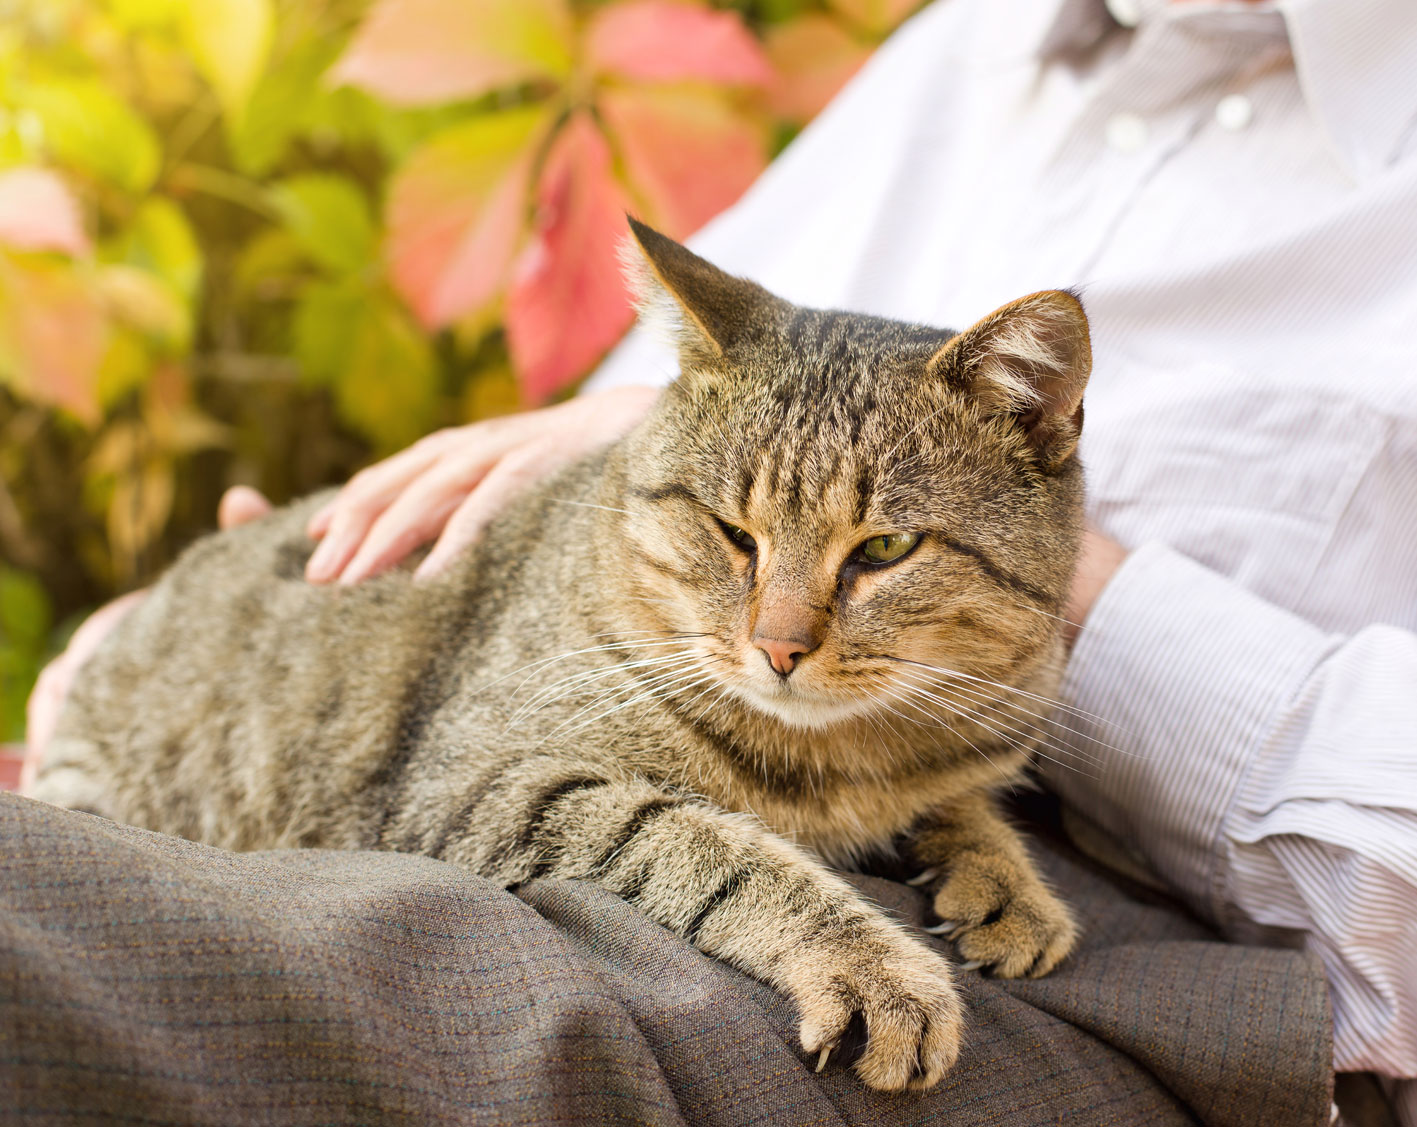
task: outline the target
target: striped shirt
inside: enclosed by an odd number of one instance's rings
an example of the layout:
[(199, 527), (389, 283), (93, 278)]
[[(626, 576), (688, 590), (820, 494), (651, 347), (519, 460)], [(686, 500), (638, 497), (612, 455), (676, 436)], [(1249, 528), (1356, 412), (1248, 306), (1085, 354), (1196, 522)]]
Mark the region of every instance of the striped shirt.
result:
[[(1076, 709), (1102, 720), (1070, 719), (1073, 770), (1049, 766), (1048, 780), (1070, 803), (1125, 843), (1199, 912), (1236, 940), (1308, 946), (1324, 960), (1332, 987), (1337, 1067), (1380, 1072), (1407, 1127), (1417, 1127), (1417, 818), (1417, 8), (1411, 0), (1308, 0), (1252, 4), (1127, 0), (1093, 0), (940, 0), (907, 25), (742, 200), (693, 241), (704, 255), (797, 301), (958, 327), (1033, 289), (1079, 285), (1093, 323), (1095, 356), (1083, 443), (1093, 520), (1133, 551), (1095, 606), (1070, 662), (1066, 691)], [(666, 380), (675, 360), (644, 334), (635, 334), (605, 363), (596, 385)]]

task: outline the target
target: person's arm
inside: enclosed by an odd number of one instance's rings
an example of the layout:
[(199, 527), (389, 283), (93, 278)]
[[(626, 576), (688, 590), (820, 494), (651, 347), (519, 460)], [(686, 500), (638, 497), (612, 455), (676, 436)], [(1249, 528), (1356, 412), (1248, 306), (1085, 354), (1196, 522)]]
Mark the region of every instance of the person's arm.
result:
[(1075, 615), (1087, 615), (1071, 656), (1065, 687), (1068, 726), (1084, 731), (1067, 766), (1045, 763), (1046, 779), (1064, 798), (1144, 856), (1156, 872), (1231, 938), (1301, 943), (1321, 957), (1332, 987), (1337, 1068), (1374, 1070), (1388, 1077), (1417, 1077), (1417, 635), (1378, 623), (1347, 637), (1330, 635), (1157, 542), (1115, 559), (1115, 573)]

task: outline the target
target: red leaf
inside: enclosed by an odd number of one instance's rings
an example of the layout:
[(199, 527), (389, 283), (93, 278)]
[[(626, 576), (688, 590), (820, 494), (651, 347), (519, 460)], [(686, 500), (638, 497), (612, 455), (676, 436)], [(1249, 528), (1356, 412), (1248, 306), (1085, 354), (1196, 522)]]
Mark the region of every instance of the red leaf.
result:
[(572, 20), (566, 0), (379, 0), (365, 19), (345, 53), (330, 73), (333, 80), (360, 86), (397, 105), (420, 105), (479, 96), (496, 88), (536, 78), (559, 78), (569, 73), (571, 62)]
[(83, 229), (78, 206), (64, 182), (54, 173), (39, 169), (22, 167), (0, 172), (0, 242), (20, 250), (41, 251), (58, 251), (77, 256), (86, 254), (91, 246)]
[(767, 140), (762, 125), (730, 109), (715, 92), (681, 87), (609, 89), (602, 92), (598, 107), (609, 125), (632, 184), (645, 201), (655, 223), (672, 237), (683, 238), (738, 199), (767, 164)]
[(626, 231), (624, 195), (612, 177), (609, 146), (584, 111), (576, 113), (553, 141), (537, 189), (538, 213), (532, 242), (518, 262), (506, 304), (506, 327), (509, 349), (525, 396), (532, 402), (542, 402), (584, 373), (623, 333), (633, 319), (630, 298), (619, 268), (617, 248)]
[(767, 34), (766, 47), (777, 74), (767, 93), (767, 106), (775, 115), (804, 124), (816, 115), (867, 60), (873, 49), (860, 42), (836, 21), (821, 14), (809, 14), (776, 27)]
[(108, 341), (108, 325), (104, 307), (95, 287), (70, 265), (53, 261), (0, 258), (0, 379), (15, 377), (23, 394), (36, 401), (66, 408), (89, 425), (97, 422), (99, 413), (97, 387), (100, 366)]
[(592, 19), (586, 35), (585, 50), (592, 71), (645, 81), (704, 80), (723, 84), (764, 85), (772, 78), (771, 67), (758, 44), (737, 14), (663, 0), (631, 0), (601, 9)]
[(529, 108), (481, 116), (438, 134), (408, 160), (391, 184), (387, 216), (389, 232), (387, 250), (394, 286), (427, 327), (439, 327), (476, 310), (502, 291), (525, 227), (529, 179), (533, 160), (549, 118), (542, 108)]

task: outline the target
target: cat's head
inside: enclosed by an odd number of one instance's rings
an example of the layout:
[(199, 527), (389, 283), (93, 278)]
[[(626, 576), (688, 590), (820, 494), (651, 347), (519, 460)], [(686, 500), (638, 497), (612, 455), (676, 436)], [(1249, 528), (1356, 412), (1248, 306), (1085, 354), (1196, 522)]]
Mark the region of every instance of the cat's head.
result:
[(849, 313), (801, 309), (715, 267), (651, 229), (633, 223), (642, 314), (673, 334), (682, 373), (625, 448), (624, 565), (635, 597), (660, 630), (681, 637), (698, 659), (696, 688), (723, 692), (794, 727), (820, 728), (871, 712), (924, 715), (947, 685), (1022, 684), (1043, 661), (1056, 661), (1058, 628), (1075, 560), (1081, 521), (1081, 468), (1075, 454), (1091, 357), (1087, 322), (1077, 298), (1057, 290), (1023, 297), (959, 334)]

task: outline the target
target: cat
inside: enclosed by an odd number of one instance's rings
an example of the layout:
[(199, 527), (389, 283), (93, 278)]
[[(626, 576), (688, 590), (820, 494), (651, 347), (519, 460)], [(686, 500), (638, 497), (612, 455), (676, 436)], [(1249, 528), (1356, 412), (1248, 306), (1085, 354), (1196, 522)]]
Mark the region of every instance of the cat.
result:
[(929, 1088), (944, 1076), (961, 1050), (962, 1009), (949, 962), (831, 872), (901, 838), (961, 955), (1004, 976), (1045, 974), (1071, 951), (1077, 928), (994, 806), (994, 791), (1021, 778), (1042, 737), (1040, 702), (1057, 694), (1063, 651), (1057, 629), (1079, 545), (1083, 473), (1076, 453), (1091, 355), (1086, 317), (1074, 295), (1054, 290), (1015, 300), (960, 334), (856, 314), (798, 308), (632, 220), (642, 310), (677, 340), (682, 373), (634, 432), (527, 491), (443, 576), (416, 584), (405, 568), (351, 587), (309, 585), (302, 576), (311, 545), (303, 530), (320, 496), (192, 545), (77, 676), (35, 792), (38, 798), (232, 849), (312, 847), (409, 851), (443, 859), (510, 887), (541, 876), (596, 881), (704, 951), (783, 991), (797, 1005), (802, 1049), (819, 1066), (865, 1028), (855, 1072), (873, 1089)]

